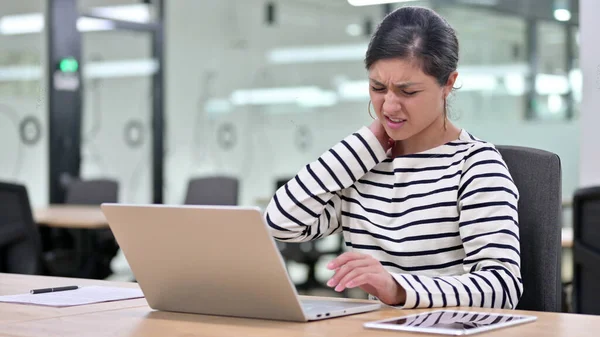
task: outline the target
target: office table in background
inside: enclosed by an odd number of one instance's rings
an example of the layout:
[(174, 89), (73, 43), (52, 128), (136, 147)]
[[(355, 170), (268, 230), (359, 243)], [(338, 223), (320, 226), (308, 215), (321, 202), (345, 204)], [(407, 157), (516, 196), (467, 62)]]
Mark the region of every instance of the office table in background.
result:
[(108, 223), (99, 206), (67, 205), (49, 205), (49, 206), (37, 209), (34, 212), (34, 219), (38, 224), (50, 227), (78, 229), (99, 229), (108, 227)]
[[(81, 229), (96, 229), (108, 227), (108, 223), (99, 206), (60, 205), (51, 205), (44, 208), (36, 209), (34, 213), (35, 220), (38, 224), (50, 227)], [(572, 228), (563, 228), (562, 233), (562, 248), (572, 248), (573, 232)]]
[[(423, 312), (431, 311), (436, 309), (402, 310), (386, 307), (379, 311), (308, 323), (299, 323), (164, 312), (155, 311), (149, 308), (144, 299), (95, 304), (86, 306), (63, 308), (53, 308), (14, 304), (0, 303), (0, 334), (23, 337), (44, 336), (78, 337), (82, 336), (91, 337), (172, 336), (176, 337), (211, 336), (259, 336), (263, 337), (296, 336), (405, 336), (422, 337), (426, 335), (417, 333), (404, 333), (364, 329), (362, 325), (366, 322)], [(546, 337), (581, 336), (597, 336), (597, 332), (600, 328), (600, 316), (485, 309), (492, 312), (526, 314), (538, 316), (538, 321), (531, 323), (485, 333), (481, 336), (501, 337), (513, 337), (541, 335)], [(102, 285), (126, 287), (137, 287), (136, 283), (127, 283), (17, 275), (0, 274), (0, 295), (26, 292), (33, 288), (64, 285)], [(472, 308), (460, 308), (460, 310), (478, 311), (484, 309)]]

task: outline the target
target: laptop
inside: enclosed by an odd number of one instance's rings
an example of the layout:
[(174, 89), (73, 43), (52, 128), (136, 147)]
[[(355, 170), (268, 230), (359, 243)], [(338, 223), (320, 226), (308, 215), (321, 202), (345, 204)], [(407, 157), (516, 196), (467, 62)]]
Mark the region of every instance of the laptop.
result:
[(331, 299), (299, 297), (289, 277), (282, 258), (258, 208), (230, 206), (186, 206), (105, 204), (101, 208), (118, 243), (123, 252), (150, 307), (156, 310), (201, 314), (304, 322), (373, 311), (382, 307), (378, 301), (350, 301)]

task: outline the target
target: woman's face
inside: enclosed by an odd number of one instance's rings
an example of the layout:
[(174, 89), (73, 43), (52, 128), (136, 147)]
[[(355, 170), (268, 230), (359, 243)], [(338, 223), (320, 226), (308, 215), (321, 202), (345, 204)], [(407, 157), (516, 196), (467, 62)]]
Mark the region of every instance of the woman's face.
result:
[(445, 118), (444, 113), (445, 99), (452, 89), (457, 76), (456, 71), (451, 74), (446, 85), (440, 86), (435, 78), (425, 74), (417, 63), (408, 60), (398, 59), (384, 59), (374, 63), (369, 70), (370, 92), (370, 97), (378, 118), (381, 122), (390, 138), (399, 141), (408, 139), (424, 130), (438, 120)]

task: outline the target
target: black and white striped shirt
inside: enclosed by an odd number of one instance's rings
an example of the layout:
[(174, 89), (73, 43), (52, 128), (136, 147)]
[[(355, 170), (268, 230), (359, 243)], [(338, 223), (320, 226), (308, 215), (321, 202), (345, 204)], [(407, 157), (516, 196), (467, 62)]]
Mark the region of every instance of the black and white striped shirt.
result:
[(273, 236), (279, 240), (293, 242), (309, 241), (342, 231), (346, 245), (350, 250), (373, 255), (408, 293), (404, 308), (460, 306), (515, 308), (523, 291), (520, 269), (520, 252), (517, 207), (518, 191), (501, 156), (492, 144), (476, 139), (463, 130), (459, 139), (420, 153), (389, 158), (375, 136), (366, 126), (340, 142), (314, 162), (307, 165), (291, 180), (277, 191), (266, 210), (265, 217)]

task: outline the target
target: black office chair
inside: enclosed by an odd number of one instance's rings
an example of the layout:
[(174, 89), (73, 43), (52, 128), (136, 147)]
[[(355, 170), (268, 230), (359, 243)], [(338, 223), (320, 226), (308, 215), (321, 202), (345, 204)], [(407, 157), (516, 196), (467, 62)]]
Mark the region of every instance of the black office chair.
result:
[(0, 182), (0, 272), (8, 273), (29, 274), (39, 274), (42, 272), (41, 249), (41, 243), (37, 227), (33, 218), (28, 195), (26, 187), (22, 185), (4, 182)]
[(117, 181), (109, 179), (96, 179), (92, 180), (76, 180), (69, 183), (66, 190), (65, 204), (84, 205), (99, 205), (105, 202), (117, 202), (118, 198), (118, 190), (119, 186)]
[(511, 146), (496, 146), (507, 165), (520, 194), (518, 207), (520, 235), (521, 269), (524, 291), (516, 309), (527, 310), (561, 312), (561, 167), (560, 158), (555, 154), (546, 151), (523, 147)]
[(212, 177), (205, 177), (192, 179), (189, 181), (186, 195), (184, 203), (188, 205), (210, 205), (233, 206), (238, 204), (239, 184), (238, 178), (221, 176), (214, 176)]
[(600, 186), (580, 189), (576, 191), (573, 201), (573, 228), (574, 232), (573, 245), (574, 272), (573, 275), (573, 311), (577, 313), (600, 315)]

